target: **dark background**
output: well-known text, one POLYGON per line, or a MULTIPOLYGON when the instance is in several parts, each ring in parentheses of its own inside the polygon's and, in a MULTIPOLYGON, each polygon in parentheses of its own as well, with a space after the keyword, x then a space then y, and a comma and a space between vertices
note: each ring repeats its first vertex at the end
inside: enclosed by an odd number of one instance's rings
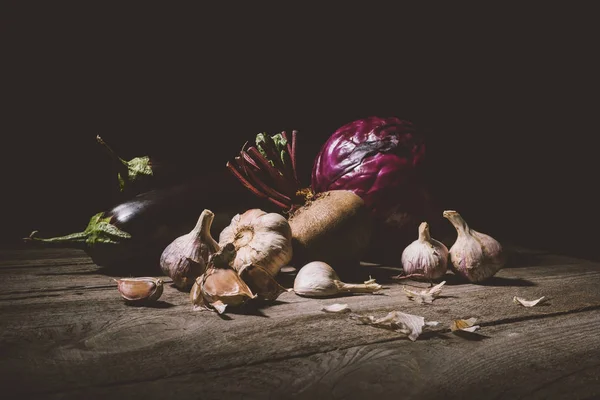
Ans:
POLYGON ((400 117, 414 121, 427 137, 429 161, 436 197, 446 208, 459 210, 472 227, 512 243, 596 259, 598 186, 595 140, 598 131, 597 26, 590 11, 579 4, 553 8, 545 3, 510 8, 434 7, 427 9, 348 6, 346 2, 324 9, 320 6, 282 3, 241 6, 242 2, 187 8, 165 3, 154 6, 143 3, 97 3, 93 6, 77 3, 43 2, 5 8, 0 17, 2 42, 2 192, 3 216, 0 243, 13 247, 34 228, 49 236, 83 229, 91 215, 103 209, 109 200, 112 177, 107 158, 94 139, 98 133, 126 158, 149 154, 165 158, 191 161, 201 174, 223 174, 225 162, 259 131, 299 130, 300 166, 304 182, 308 183, 311 164, 320 146, 333 131, 347 122, 371 115, 400 117))

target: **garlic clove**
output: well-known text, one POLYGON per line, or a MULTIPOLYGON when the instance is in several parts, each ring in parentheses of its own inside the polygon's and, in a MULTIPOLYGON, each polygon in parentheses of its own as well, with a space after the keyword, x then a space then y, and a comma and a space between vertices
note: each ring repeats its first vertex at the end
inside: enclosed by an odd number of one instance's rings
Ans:
POLYGON ((232 265, 235 270, 239 271, 248 264, 253 264, 261 267, 274 277, 283 266, 287 265, 292 257, 292 235, 290 226, 286 218, 277 213, 268 213, 259 209, 251 209, 233 217, 229 226, 222 231, 219 236, 219 245, 223 246, 228 243, 233 243, 237 252, 236 257, 232 265))
POLYGON ((490 236, 477 231, 469 227, 468 225, 458 212, 451 210, 447 210, 443 212, 443 216, 451 222, 457 231, 457 239, 450 249, 449 252, 451 262, 450 266, 454 272, 474 283, 481 282, 494 276, 498 271, 504 267, 506 259, 503 249, 500 243, 490 236))
POLYGON ((210 233, 211 225, 214 219, 214 212, 205 209, 201 214, 193 230, 188 233, 177 238, 166 247, 161 255, 160 264, 163 273, 173 279, 173 284, 178 288, 182 290, 188 290, 194 283, 195 279, 206 271, 209 256, 219 250, 219 246, 210 233))
POLYGON ((348 293, 373 293, 382 289, 382 286, 378 284, 372 279, 362 284, 349 284, 341 281, 337 274, 329 264, 319 261, 314 261, 307 264, 300 269, 294 281, 293 291, 298 295, 308 297, 325 297, 348 293))
POLYGON ((239 274, 242 279, 248 286, 253 293, 257 294, 258 298, 269 301, 274 301, 283 293, 290 291, 292 289, 287 289, 280 285, 275 278, 268 273, 264 268, 253 264, 251 264, 244 267, 239 274))
MULTIPOLYGON (((429 229, 429 224, 426 222, 422 222, 419 227, 419 234, 418 239, 414 241, 405 248, 402 254, 401 259, 404 275, 412 278, 419 277, 423 279, 432 280, 443 277, 447 271, 447 263, 449 252, 446 246, 442 243, 432 238, 429 229)), ((397 277, 402 279, 402 276, 397 277)))
POLYGON ((163 294, 163 280, 158 278, 148 277, 139 277, 137 278, 128 278, 114 279, 117 284, 118 290, 125 301, 132 303, 142 303, 156 301, 163 294))
POLYGON ((209 268, 204 274, 197 278, 190 292, 190 298, 193 306, 193 310, 214 310, 220 314, 224 313, 227 306, 235 307, 244 304, 247 300, 256 298, 258 296, 253 293, 247 285, 230 265, 235 257, 235 250, 233 244, 229 243, 220 251, 212 255, 209 259, 209 268))

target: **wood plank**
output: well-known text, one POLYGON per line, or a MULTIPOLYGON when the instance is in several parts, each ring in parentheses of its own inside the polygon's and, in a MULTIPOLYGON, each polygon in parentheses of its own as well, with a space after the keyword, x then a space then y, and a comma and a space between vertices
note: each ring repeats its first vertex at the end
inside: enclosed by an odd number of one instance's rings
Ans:
POLYGON ((85 399, 121 398, 146 400, 168 394, 168 398, 235 399, 362 399, 366 398, 389 399, 470 399, 493 398, 499 400, 597 398, 600 394, 600 347, 595 335, 600 327, 600 311, 591 311, 540 321, 527 321, 481 327, 481 340, 467 340, 446 332, 430 336, 410 344, 400 340, 363 346, 355 346, 312 355, 237 367, 177 375, 155 380, 78 389, 47 395, 49 399, 85 399))
MULTIPOLYGON (((322 305, 346 301, 355 312, 382 315, 392 310, 400 310, 438 320, 446 327, 453 318, 476 317, 488 328, 528 322, 535 325, 565 317, 568 313, 597 310, 600 306, 600 296, 597 287, 600 282, 600 264, 568 259, 568 263, 556 264, 552 260, 566 261, 547 254, 535 253, 535 262, 543 266, 527 266, 503 269, 489 285, 464 284, 450 280, 441 297, 431 305, 419 305, 409 301, 398 283, 388 283, 383 295, 357 296, 321 300, 303 298, 287 292, 272 306, 254 310, 254 315, 230 314, 225 320, 212 313, 191 312, 187 294, 167 286, 158 308, 130 307, 121 302, 114 285, 85 285, 92 279, 107 279, 99 275, 84 275, 74 280, 83 288, 60 288, 66 275, 46 276, 50 289, 28 294, 9 289, 7 294, 0 294, 0 371, 9 390, 20 395, 61 393, 91 386, 120 386, 130 383, 230 370, 246 366, 300 359, 323 353, 393 341, 403 348, 416 344, 399 338, 396 333, 357 324, 343 315, 326 314, 320 311, 322 305), (545 305, 529 309, 514 305, 511 300, 514 295, 532 298, 546 296, 551 300, 545 305), (570 294, 565 288, 576 290, 577 295, 570 294)), ((18 276, 25 279, 40 269, 24 267, 10 272, 0 271, 2 278, 18 276)), ((390 271, 384 267, 365 268, 365 274, 385 277, 390 271)), ((59 271, 67 271, 74 266, 59 266, 59 271)), ((24 280, 18 280, 17 287, 23 288, 24 280)))

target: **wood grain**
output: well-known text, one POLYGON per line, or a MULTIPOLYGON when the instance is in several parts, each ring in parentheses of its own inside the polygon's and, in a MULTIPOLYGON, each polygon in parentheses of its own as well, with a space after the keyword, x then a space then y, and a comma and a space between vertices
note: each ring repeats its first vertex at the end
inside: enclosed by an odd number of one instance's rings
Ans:
MULTIPOLYGON (((504 269, 487 285, 464 284, 449 274, 441 297, 428 306, 409 301, 402 291, 402 284, 386 279, 397 270, 388 267, 364 265, 363 276, 374 276, 387 287, 382 294, 323 299, 304 298, 285 292, 275 304, 250 307, 222 318, 211 312, 192 312, 188 295, 167 284, 163 295, 155 307, 131 307, 124 303, 109 276, 101 275, 83 252, 66 250, 3 253, 0 259, 0 277, 6 286, 0 297, 0 370, 4 392, 16 397, 29 396, 55 398, 104 398, 122 395, 131 398, 198 398, 278 398, 287 397, 354 398, 369 394, 383 398, 434 398, 444 392, 450 398, 478 398, 470 377, 500 398, 543 398, 551 385, 572 385, 591 380, 579 393, 600 394, 595 375, 598 371, 600 343, 593 336, 600 323, 600 264, 526 250, 515 254, 513 267, 504 269), (323 313, 322 306, 338 302, 348 303, 353 312, 381 316, 395 309, 441 322, 441 326, 412 343, 393 332, 356 323, 343 314, 323 313), (450 333, 448 328, 452 319, 478 317, 482 336, 472 341, 450 333), (513 295, 532 299, 546 295, 547 303, 529 309, 512 303, 513 295), (511 391, 505 382, 519 381, 521 375, 527 377, 511 391), (546 384, 534 389, 531 377, 542 379, 546 384)), ((424 283, 403 282, 424 288, 424 283)))

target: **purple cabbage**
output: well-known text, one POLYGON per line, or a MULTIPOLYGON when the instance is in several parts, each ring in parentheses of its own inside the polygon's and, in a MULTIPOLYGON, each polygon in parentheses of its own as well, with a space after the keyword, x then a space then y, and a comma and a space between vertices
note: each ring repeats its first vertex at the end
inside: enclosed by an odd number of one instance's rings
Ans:
POLYGON ((395 117, 383 118, 373 116, 351 122, 336 130, 323 145, 314 162, 312 173, 312 189, 316 192, 323 192, 331 190, 350 190, 361 197, 371 210, 376 222, 383 226, 379 229, 391 229, 397 239, 405 233, 405 241, 416 238, 418 224, 426 218, 429 200, 422 169, 425 153, 425 140, 412 123, 395 117))
POLYGON ((312 174, 312 188, 316 192, 340 189, 350 190, 359 195, 372 210, 375 216, 381 219, 393 218, 396 213, 409 211, 419 204, 411 204, 420 196, 418 187, 422 182, 421 166, 424 159, 425 151, 424 139, 416 130, 412 123, 395 117, 384 118, 370 117, 346 124, 333 133, 322 147, 314 163, 312 174))

